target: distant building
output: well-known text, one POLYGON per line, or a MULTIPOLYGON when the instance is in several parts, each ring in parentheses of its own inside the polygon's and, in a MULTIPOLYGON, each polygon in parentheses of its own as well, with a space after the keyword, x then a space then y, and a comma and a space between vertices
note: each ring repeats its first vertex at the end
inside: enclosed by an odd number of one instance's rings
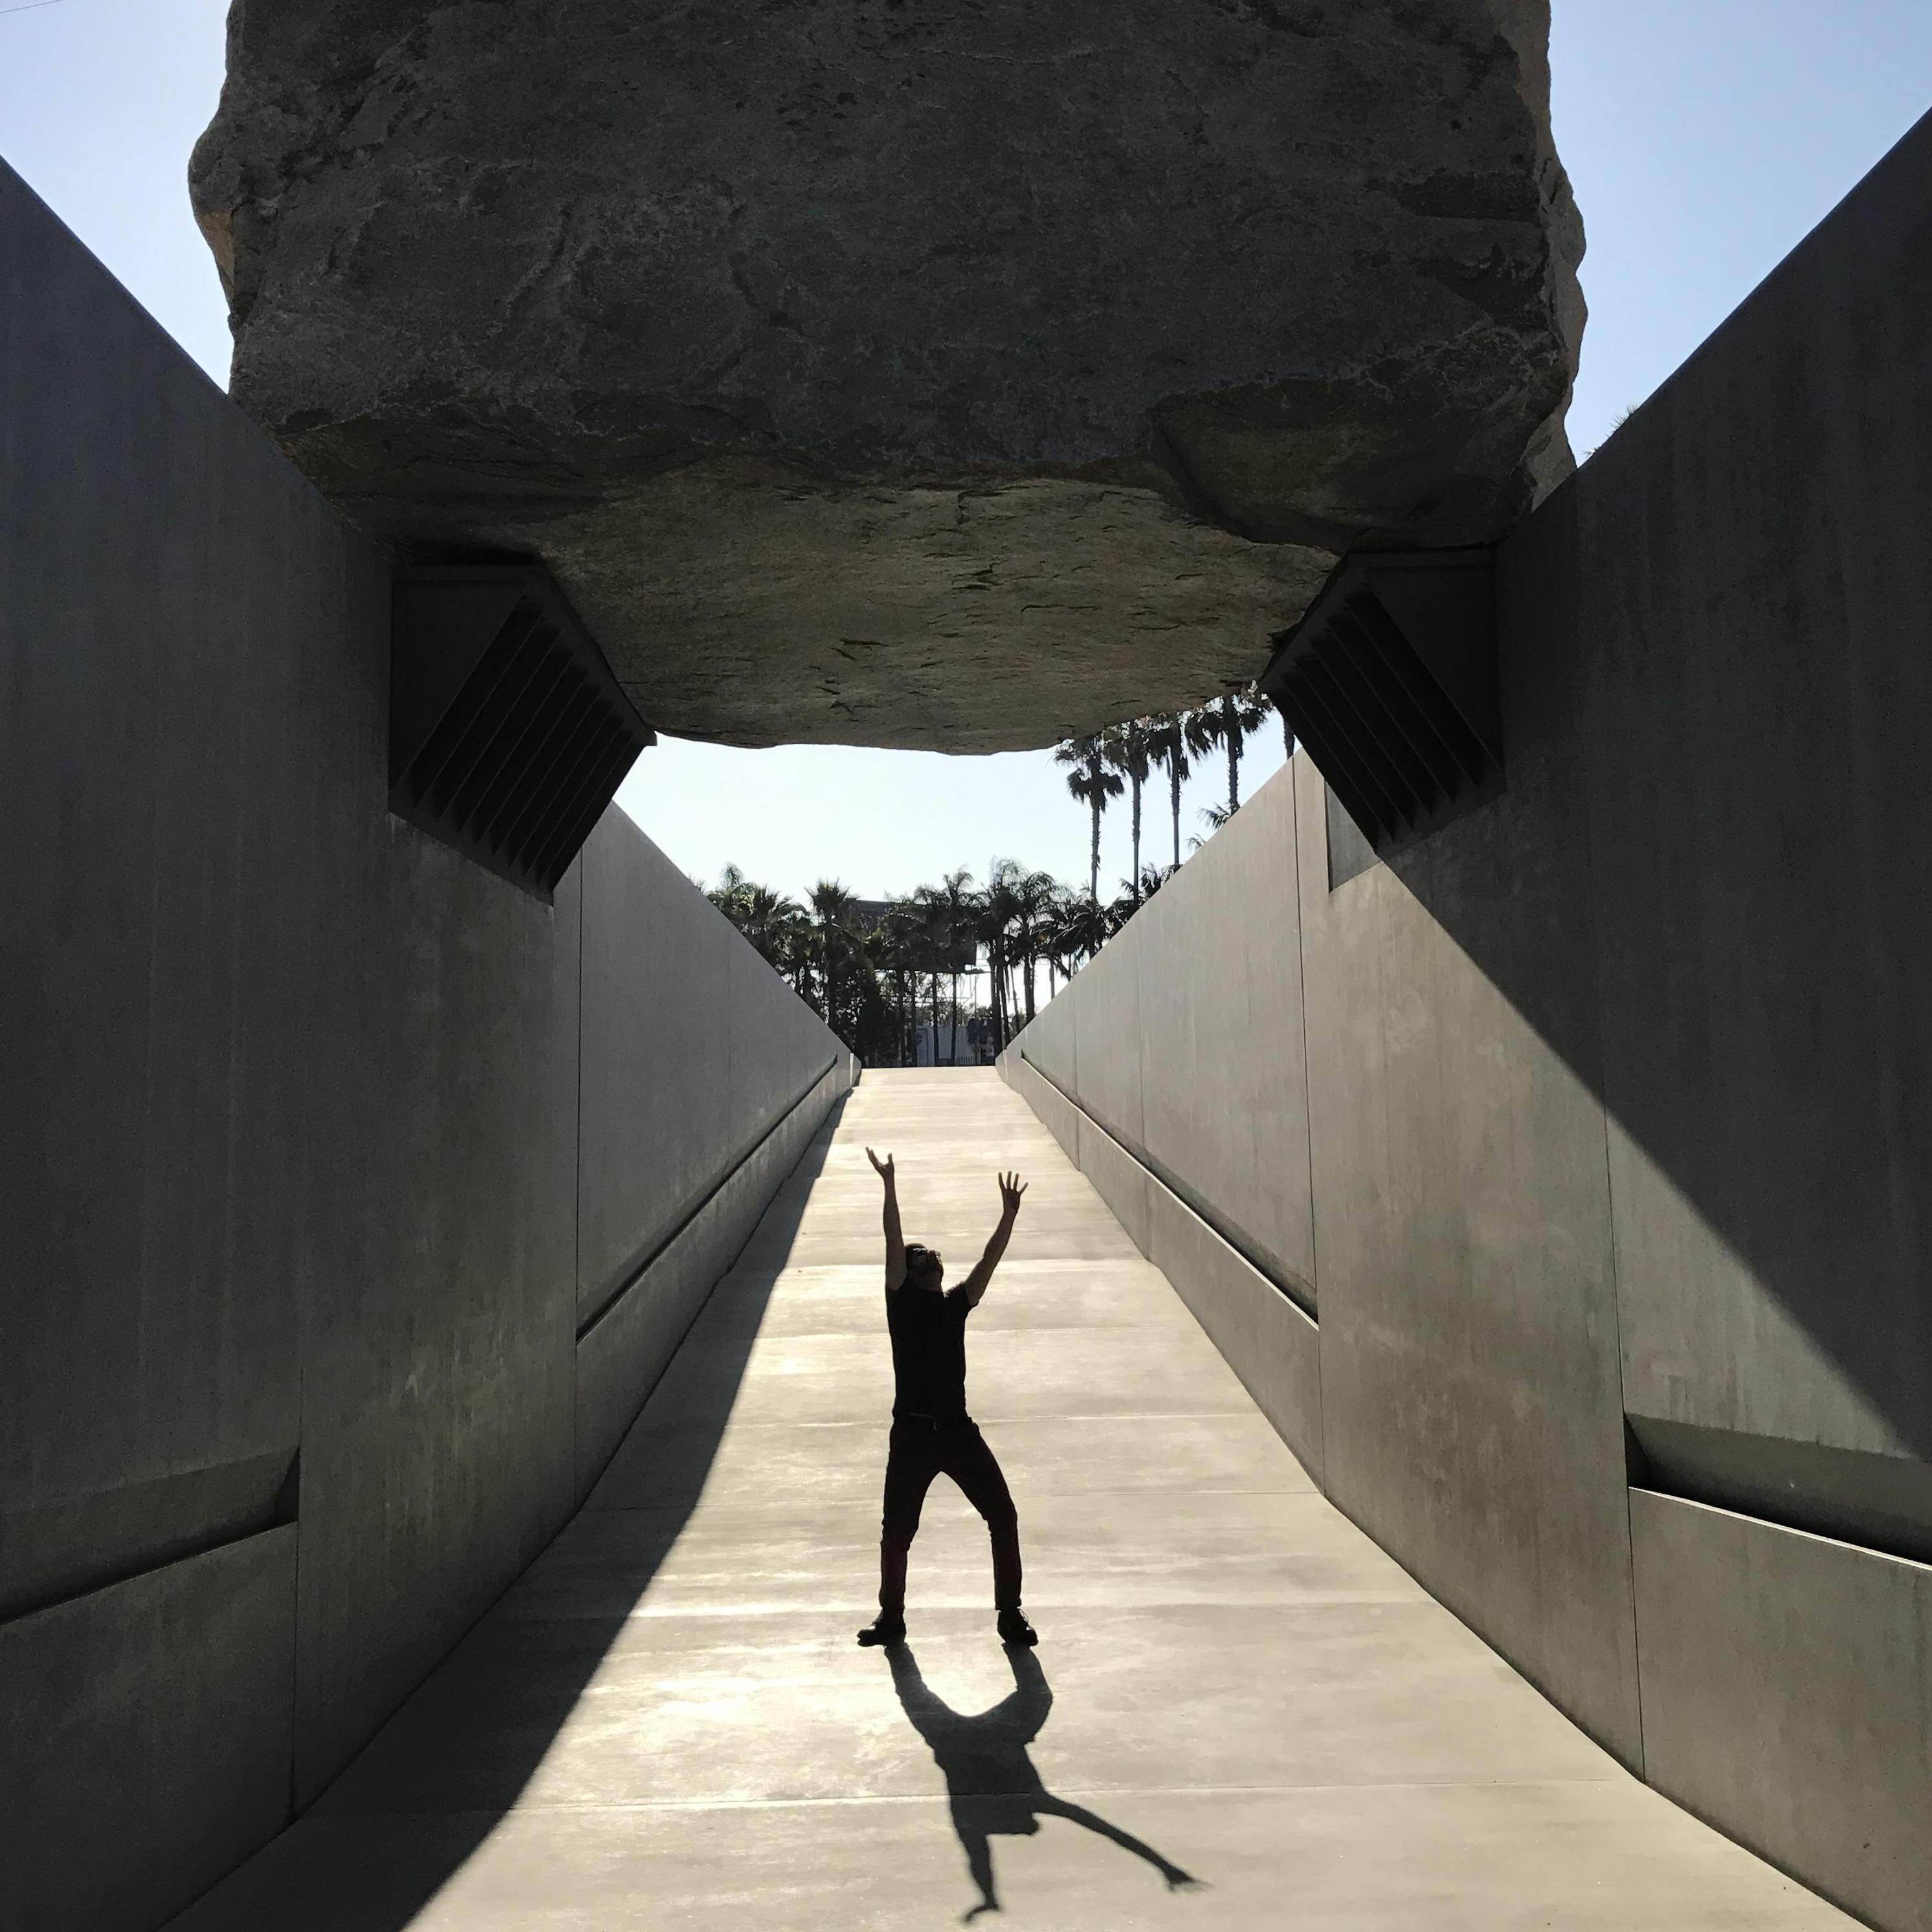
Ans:
MULTIPOLYGON (((898 902, 854 898, 851 904, 848 916, 854 929, 868 934, 879 931, 898 902)), ((977 940, 967 939, 940 965, 941 972, 965 974, 975 970, 978 959, 977 940)))
POLYGON ((942 1018, 936 1029, 930 1021, 921 1022, 914 1035, 915 1064, 921 1066, 982 1066, 992 1064, 991 1034, 982 1020, 976 1016, 962 1018, 956 1031, 949 1021, 942 1018))

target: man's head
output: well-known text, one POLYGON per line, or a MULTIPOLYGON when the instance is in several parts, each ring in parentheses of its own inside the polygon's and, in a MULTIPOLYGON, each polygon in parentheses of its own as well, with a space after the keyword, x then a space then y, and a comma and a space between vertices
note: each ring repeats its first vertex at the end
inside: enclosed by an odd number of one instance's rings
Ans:
POLYGON ((908 1286, 932 1292, 943 1292, 944 1270, 943 1258, 938 1250, 916 1244, 908 1244, 905 1250, 908 1286))

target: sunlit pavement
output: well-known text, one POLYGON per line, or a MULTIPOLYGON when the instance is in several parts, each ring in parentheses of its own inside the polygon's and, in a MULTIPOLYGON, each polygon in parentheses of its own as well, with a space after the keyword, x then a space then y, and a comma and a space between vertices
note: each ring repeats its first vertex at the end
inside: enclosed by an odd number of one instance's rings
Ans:
POLYGON ((1027 1109, 990 1072, 869 1072, 779 1196, 582 1514, 313 1811, 177 1924, 197 1932, 787 1928, 939 1928, 973 1916, 1059 1932, 1173 1927, 1498 1928, 1850 1927, 1851 1922, 1646 1789, 1581 1735, 1319 1496, 1184 1308, 1027 1109), (969 1398, 1017 1498, 1038 1652, 1009 1656, 994 1635, 985 1532, 949 1482, 935 1484, 913 1555, 908 1647, 889 1655, 853 1642, 872 1611, 891 1375, 882 1311, 879 1194, 866 1144, 897 1154, 907 1228, 963 1275, 997 1218, 996 1169, 1016 1166, 1031 1184, 1009 1257, 969 1328, 969 1398))

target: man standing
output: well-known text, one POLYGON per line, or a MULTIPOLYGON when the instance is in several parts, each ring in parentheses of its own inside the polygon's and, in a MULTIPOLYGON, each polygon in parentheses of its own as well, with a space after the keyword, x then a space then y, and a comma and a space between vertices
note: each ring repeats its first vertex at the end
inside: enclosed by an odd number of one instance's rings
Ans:
POLYGON ((906 1636, 904 1611, 908 1559, 926 1492, 940 1472, 950 1476, 987 1523, 992 1545, 998 1632, 1004 1642, 1032 1646, 1038 1638, 1021 1610, 1022 1565, 1015 1507, 998 1462, 966 1409, 964 1330, 967 1317, 981 1300, 1010 1240, 1024 1189, 1016 1173, 999 1176, 1001 1217, 978 1263, 958 1288, 945 1289, 942 1256, 934 1250, 904 1241, 891 1156, 882 1160, 868 1148, 867 1155, 884 1183, 885 1287, 896 1390, 884 1497, 879 1618, 858 1634, 861 1645, 896 1645, 906 1636))

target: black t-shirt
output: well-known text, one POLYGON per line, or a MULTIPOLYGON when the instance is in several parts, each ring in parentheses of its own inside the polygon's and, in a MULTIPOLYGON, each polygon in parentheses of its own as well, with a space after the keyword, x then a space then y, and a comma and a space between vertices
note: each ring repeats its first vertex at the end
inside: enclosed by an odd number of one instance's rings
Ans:
POLYGON ((964 1327, 971 1305, 959 1288, 938 1294, 908 1285, 886 1292, 887 1313, 896 1384, 894 1415, 914 1414, 949 1419, 965 1418, 964 1327))

